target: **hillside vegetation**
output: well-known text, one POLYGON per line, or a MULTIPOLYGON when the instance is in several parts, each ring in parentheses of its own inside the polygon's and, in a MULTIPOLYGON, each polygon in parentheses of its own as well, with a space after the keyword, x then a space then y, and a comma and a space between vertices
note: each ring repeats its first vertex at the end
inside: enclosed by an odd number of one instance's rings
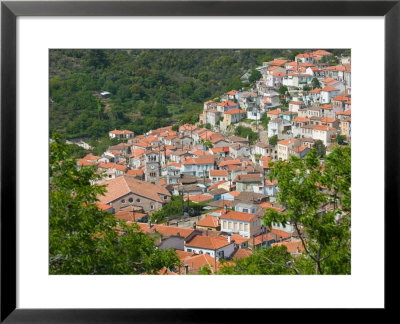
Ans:
POLYGON ((247 86, 240 81, 240 76, 248 70, 260 65, 265 61, 281 56, 292 56, 296 52, 289 50, 243 50, 225 49, 221 50, 195 49, 173 50, 50 50, 50 132, 56 131, 68 138, 87 137, 94 139, 104 136, 110 129, 129 129, 138 134, 160 127, 177 123, 196 122, 204 101, 215 97, 227 91, 247 86), (110 98, 104 99, 98 94, 103 90, 111 93, 110 98))

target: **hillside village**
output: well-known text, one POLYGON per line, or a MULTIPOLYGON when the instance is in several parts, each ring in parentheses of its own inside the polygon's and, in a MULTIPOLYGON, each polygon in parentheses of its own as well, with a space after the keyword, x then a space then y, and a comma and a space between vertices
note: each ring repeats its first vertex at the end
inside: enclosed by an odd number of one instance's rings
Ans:
MULTIPOLYGON (((267 228, 261 220, 267 209, 272 208, 282 213, 286 209, 278 203, 276 196, 279 191, 279 183, 269 177, 271 162, 288 160, 292 155, 303 159, 314 146, 319 149, 322 166, 325 157, 337 145, 351 145, 351 57, 335 57, 324 49, 297 54, 294 61, 277 58, 256 68, 260 76, 249 89, 232 90, 219 97, 206 101, 197 123, 170 126, 152 130, 143 135, 137 135, 131 130, 109 130, 109 137, 118 139, 120 143, 109 147, 101 156, 89 154, 77 161, 77 167, 94 166, 103 179, 96 184, 106 185, 107 193, 99 198, 98 206, 103 210, 113 213, 115 218, 128 224, 137 223, 143 232, 155 237, 159 249, 173 248, 183 263, 180 269, 162 269, 161 274, 197 274, 204 267, 208 267, 212 273, 218 272, 222 259, 233 260, 248 257, 256 248, 284 245, 293 256, 298 256, 305 251, 297 232, 290 222, 284 227, 277 224, 267 228), (180 205, 182 213, 160 213, 168 204, 180 205), (255 136, 238 136, 238 126, 255 136)), ((248 82, 250 71, 242 76, 243 81, 248 82)))

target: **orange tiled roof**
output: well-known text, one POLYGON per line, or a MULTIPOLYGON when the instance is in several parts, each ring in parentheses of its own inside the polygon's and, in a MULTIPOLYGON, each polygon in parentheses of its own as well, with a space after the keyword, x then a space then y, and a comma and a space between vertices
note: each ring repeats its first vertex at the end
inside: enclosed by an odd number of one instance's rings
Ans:
POLYGON ((206 216, 206 217, 201 220, 197 223, 197 226, 208 227, 217 228, 219 225, 218 217, 213 216, 209 215, 206 216))
POLYGON ((205 158, 201 157, 197 158, 186 157, 182 163, 184 165, 191 165, 196 164, 194 165, 209 164, 214 164, 215 161, 213 157, 209 157, 205 158))
POLYGON ((254 214, 252 214, 234 211, 229 211, 229 212, 225 214, 220 216, 221 219, 225 219, 238 220, 242 221, 249 222, 255 218, 256 217, 258 217, 254 214))
POLYGON ((191 201, 198 203, 207 201, 212 200, 213 200, 213 196, 204 194, 198 194, 194 195, 189 195, 189 198, 186 194, 185 196, 185 200, 189 199, 191 201))
POLYGON ((232 109, 228 111, 224 112, 224 114, 230 114, 228 115, 237 114, 243 114, 247 113, 247 112, 238 108, 233 108, 235 109, 232 109))
POLYGON ((350 98, 349 97, 341 95, 334 97, 333 100, 338 101, 346 101, 350 98))
POLYGON ((185 242, 185 246, 190 247, 194 247, 212 250, 216 250, 231 244, 233 244, 234 243, 229 243, 227 239, 223 237, 218 237, 202 236, 198 235, 188 242, 185 242))
POLYGON ((126 172, 126 176, 127 175, 142 176, 144 172, 144 169, 135 169, 133 170, 129 170, 126 172))
POLYGON ((122 171, 126 171, 128 167, 114 163, 103 163, 98 166, 98 167, 104 169, 108 169, 115 168, 117 170, 122 171))
POLYGON ((215 264, 218 270, 220 267, 220 263, 214 259, 214 258, 207 254, 200 254, 189 257, 188 257, 182 260, 182 266, 186 264, 187 266, 188 264, 188 270, 190 274, 193 271, 197 271, 204 267, 208 267, 211 271, 213 274, 215 270, 215 264))
POLYGON ((144 181, 138 180, 132 176, 123 175, 110 180, 107 180, 99 184, 101 185, 105 185, 107 191, 104 196, 98 196, 100 203, 109 203, 116 200, 125 195, 131 192, 149 199, 159 202, 165 202, 162 198, 162 196, 166 196, 170 197, 171 195, 166 189, 160 186, 149 183, 144 181))
POLYGON ((273 246, 278 246, 285 245, 287 248, 288 252, 293 253, 302 253, 304 252, 304 248, 301 241, 294 242, 288 241, 283 241, 285 242, 274 243, 270 245, 273 246))
POLYGON ((320 88, 316 88, 310 91, 308 92, 311 93, 320 93, 321 89, 320 88))
POLYGON ((92 161, 88 161, 84 159, 78 159, 78 166, 91 166, 96 165, 96 162, 92 161))
POLYGON ((283 140, 278 142, 278 144, 283 145, 287 145, 294 142, 295 140, 294 138, 290 138, 290 139, 283 140))
POLYGON ((233 106, 237 106, 238 104, 234 102, 227 100, 228 101, 221 102, 216 105, 220 106, 225 107, 233 106))
POLYGON ((324 56, 328 56, 333 54, 329 52, 324 50, 317 50, 312 53, 315 55, 324 56))
POLYGON ((246 249, 238 248, 231 257, 234 260, 242 259, 247 257, 251 255, 252 253, 251 251, 246 249))
POLYGON ((226 161, 219 162, 221 163, 217 166, 222 167, 228 165, 240 165, 243 163, 239 160, 228 160, 226 161))
POLYGON ((114 131, 110 131, 109 133, 118 135, 129 134, 133 134, 133 132, 128 130, 112 130, 114 131))
POLYGON ((297 117, 293 119, 293 121, 298 122, 309 122, 309 119, 304 117, 297 117))
POLYGON ((329 92, 334 91, 339 91, 341 90, 333 87, 327 86, 325 86, 321 91, 329 92))
POLYGON ((101 158, 98 156, 93 155, 89 154, 87 155, 81 159, 88 160, 96 160, 101 158))
POLYGON ((209 173, 210 171, 210 176, 228 176, 228 171, 226 170, 210 170, 209 173))

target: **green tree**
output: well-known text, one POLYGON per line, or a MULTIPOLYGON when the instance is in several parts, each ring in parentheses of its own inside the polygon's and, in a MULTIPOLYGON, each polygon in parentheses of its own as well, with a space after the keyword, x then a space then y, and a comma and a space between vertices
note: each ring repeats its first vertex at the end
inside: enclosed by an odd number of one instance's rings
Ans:
POLYGON ((339 145, 343 145, 345 144, 346 136, 344 135, 339 135, 341 134, 337 135, 336 140, 336 141, 339 145))
POLYGON ((280 161, 273 163, 273 167, 269 173, 270 178, 278 181, 279 191, 277 195, 277 201, 285 208, 285 212, 278 212, 274 209, 268 209, 263 220, 266 226, 270 226, 274 223, 285 225, 288 220, 292 222, 305 250, 308 260, 312 260, 316 274, 350 274, 350 232, 351 198, 350 190, 351 184, 351 158, 350 147, 336 147, 325 159, 325 165, 321 166, 316 149, 314 147, 303 160, 293 156, 287 161, 280 161))
POLYGON ((252 83, 262 78, 262 75, 258 70, 254 69, 253 69, 250 76, 249 77, 249 81, 252 83))
POLYGON ((279 94, 282 95, 287 95, 285 94, 289 91, 288 90, 287 86, 282 85, 278 90, 279 94))
POLYGON ((278 139, 277 135, 274 135, 268 139, 268 141, 270 145, 275 145, 273 146, 277 145, 278 139))
POLYGON ((238 126, 235 129, 235 135, 240 137, 247 138, 248 138, 249 141, 251 145, 252 144, 257 141, 258 137, 258 133, 254 132, 250 127, 238 126))
POLYGON ((97 206, 98 196, 104 194, 105 186, 91 185, 91 182, 100 180, 101 176, 95 173, 94 168, 88 167, 76 168, 76 160, 68 157, 70 153, 69 148, 58 135, 54 135, 50 147, 50 163, 49 167, 50 185, 49 252, 49 274, 136 274, 145 273, 152 274, 164 267, 173 268, 179 266, 179 258, 173 250, 163 250, 157 249, 152 238, 140 231, 137 225, 128 226, 123 222, 118 223, 112 214, 101 210, 97 206))
POLYGON ((252 254, 248 257, 243 259, 239 259, 235 261, 223 262, 218 274, 225 275, 263 275, 286 274, 296 274, 300 271, 293 266, 294 260, 293 258, 287 250, 286 246, 280 245, 281 246, 268 247, 264 247, 254 250, 252 254))
POLYGON ((318 140, 316 141, 314 146, 317 152, 318 157, 323 158, 326 154, 326 147, 321 140, 318 140))
POLYGON ((318 79, 317 78, 313 78, 312 81, 312 86, 314 89, 317 88, 321 88, 321 85, 318 79))
POLYGON ((205 141, 204 144, 204 146, 208 148, 212 148, 213 147, 212 142, 208 141, 205 141))
POLYGON ((268 124, 270 120, 270 119, 267 115, 266 113, 265 113, 261 116, 260 121, 265 130, 268 130, 268 124))

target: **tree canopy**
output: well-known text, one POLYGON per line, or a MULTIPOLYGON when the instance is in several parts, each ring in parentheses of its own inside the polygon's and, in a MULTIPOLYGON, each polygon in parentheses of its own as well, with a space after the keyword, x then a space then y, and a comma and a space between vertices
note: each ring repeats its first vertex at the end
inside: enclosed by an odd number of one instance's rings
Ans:
POLYGON ((50 133, 56 131, 65 135, 68 139, 82 137, 99 139, 112 129, 129 129, 139 135, 156 128, 183 122, 195 123, 202 109, 204 101, 211 99, 233 89, 240 90, 244 85, 240 78, 248 69, 254 69, 265 56, 283 56, 288 50, 279 50, 187 49, 176 50, 172 49, 120 50, 108 49, 94 50, 50 49, 50 78, 49 82, 50 100, 50 133), (99 94, 103 91, 109 91, 109 98, 104 98, 99 94))
POLYGON ((84 167, 77 169, 75 159, 70 157, 71 152, 69 147, 63 142, 59 136, 55 135, 50 145, 50 183, 49 254, 49 274, 139 274, 143 273, 154 274, 163 267, 172 268, 179 266, 179 259, 174 250, 165 250, 157 249, 152 238, 140 231, 137 225, 128 225, 124 222, 117 222, 113 215, 98 208, 97 204, 98 196, 104 194, 105 190, 104 186, 92 185, 91 182, 100 180, 100 175, 96 174, 92 167, 84 167))
POLYGON ((335 147, 330 154, 325 157, 324 165, 320 164, 317 151, 313 148, 303 160, 293 156, 287 161, 279 161, 274 163, 269 173, 269 177, 278 181, 279 191, 277 195, 277 200, 285 208, 285 212, 278 212, 274 209, 268 209, 264 218, 265 225, 270 226, 274 223, 285 225, 287 221, 292 222, 305 250, 306 259, 314 264, 316 274, 351 274, 350 259, 350 253, 351 188, 351 158, 350 147, 335 147))

